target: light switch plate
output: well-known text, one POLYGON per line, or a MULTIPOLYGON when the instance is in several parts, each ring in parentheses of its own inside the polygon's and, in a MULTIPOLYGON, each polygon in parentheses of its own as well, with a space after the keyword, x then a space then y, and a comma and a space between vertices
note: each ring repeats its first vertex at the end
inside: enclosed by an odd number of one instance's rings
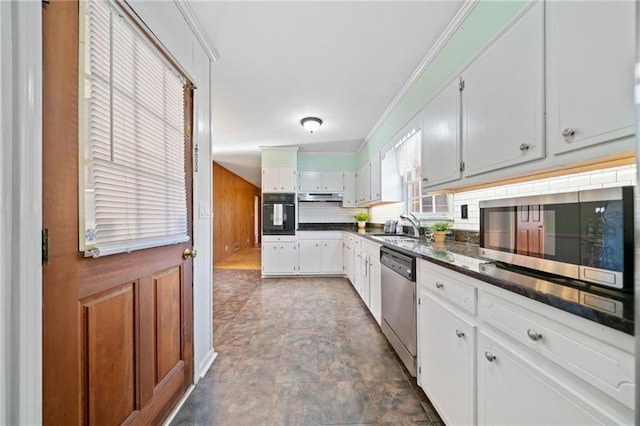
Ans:
POLYGON ((209 205, 205 203, 199 203, 199 218, 203 219, 211 217, 211 214, 209 205))

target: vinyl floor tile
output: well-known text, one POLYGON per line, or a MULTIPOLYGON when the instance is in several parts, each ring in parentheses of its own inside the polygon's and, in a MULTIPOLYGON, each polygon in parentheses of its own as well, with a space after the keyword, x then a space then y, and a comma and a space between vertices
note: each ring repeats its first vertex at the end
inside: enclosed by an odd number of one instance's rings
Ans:
POLYGON ((173 425, 338 425, 444 425, 435 410, 401 364, 376 322, 346 279, 297 277, 277 279, 262 279, 259 271, 224 269, 215 269, 214 274, 214 347, 218 355, 209 372, 202 378, 172 422, 173 425))

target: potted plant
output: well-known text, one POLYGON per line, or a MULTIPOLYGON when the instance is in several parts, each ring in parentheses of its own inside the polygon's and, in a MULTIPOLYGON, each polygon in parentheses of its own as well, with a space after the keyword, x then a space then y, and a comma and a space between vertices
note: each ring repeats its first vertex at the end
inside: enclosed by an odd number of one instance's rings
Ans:
POLYGON ((369 218, 369 214, 366 212, 359 212, 354 215, 354 217, 358 224, 358 228, 365 228, 366 224, 366 222, 369 218))
POLYGON ((444 242, 446 235, 450 233, 450 222, 435 222, 428 227, 428 233, 432 235, 434 239, 434 242, 439 243, 444 242))

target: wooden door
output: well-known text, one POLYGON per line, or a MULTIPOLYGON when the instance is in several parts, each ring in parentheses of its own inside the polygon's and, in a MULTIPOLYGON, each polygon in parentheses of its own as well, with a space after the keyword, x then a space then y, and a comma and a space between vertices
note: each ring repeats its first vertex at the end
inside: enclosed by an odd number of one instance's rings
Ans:
POLYGON ((516 249, 516 253, 536 257, 544 257, 544 208, 540 205, 530 205, 526 206, 518 206, 517 211, 517 226, 516 249))
MULTIPOLYGON (((43 7, 44 115, 43 124, 43 221, 50 234, 49 260, 43 267, 43 313, 44 423, 53 425, 102 424, 158 424, 165 418, 193 381, 192 304, 192 260, 183 260, 181 253, 193 243, 186 243, 97 258, 85 258, 78 249, 78 1, 53 0, 43 7)), ((186 140, 188 218, 192 218, 191 163, 191 141, 186 140)), ((186 93, 187 123, 191 123, 192 94, 186 93)))

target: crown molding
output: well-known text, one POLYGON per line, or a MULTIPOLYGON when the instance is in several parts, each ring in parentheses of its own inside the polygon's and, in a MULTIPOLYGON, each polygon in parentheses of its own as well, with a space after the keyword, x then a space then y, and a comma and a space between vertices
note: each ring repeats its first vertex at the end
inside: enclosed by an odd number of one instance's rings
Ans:
POLYGON ((382 124, 388 117, 392 111, 415 84, 420 76, 431 63, 461 25, 480 0, 466 0, 438 38, 432 47, 422 60, 406 82, 385 110, 374 124, 357 151, 359 153, 369 141, 382 124))
POLYGON ((198 41, 210 59, 215 62, 219 56, 214 47, 206 35, 187 0, 173 0, 179 10, 198 41))

